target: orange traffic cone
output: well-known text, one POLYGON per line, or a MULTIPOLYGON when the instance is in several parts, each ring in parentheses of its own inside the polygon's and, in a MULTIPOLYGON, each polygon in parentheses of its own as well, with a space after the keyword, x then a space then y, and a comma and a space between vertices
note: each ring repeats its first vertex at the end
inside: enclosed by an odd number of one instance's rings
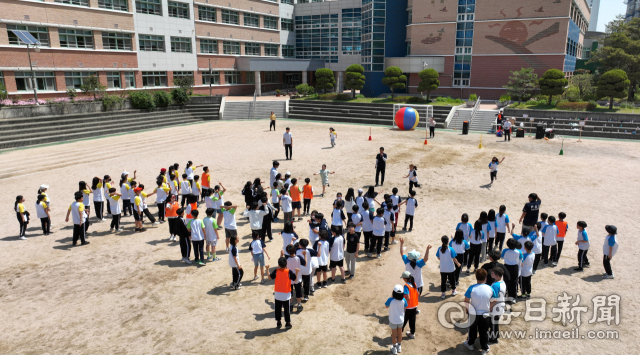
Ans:
POLYGON ((428 140, 426 136, 425 138, 424 145, 428 145, 428 140))
POLYGON ((371 141, 372 140, 371 131, 371 126, 370 128, 370 132, 369 139, 367 140, 371 141))

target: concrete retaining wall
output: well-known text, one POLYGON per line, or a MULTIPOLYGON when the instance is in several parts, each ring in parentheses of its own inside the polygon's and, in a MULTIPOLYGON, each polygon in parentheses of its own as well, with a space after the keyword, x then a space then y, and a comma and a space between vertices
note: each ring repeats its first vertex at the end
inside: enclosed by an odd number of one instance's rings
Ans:
POLYGON ((639 114, 608 113, 580 111, 567 111, 545 110, 523 109, 504 108, 504 116, 509 116, 522 117, 524 113, 530 116, 528 117, 541 118, 553 118, 574 119, 578 118, 580 119, 589 118, 594 120, 605 121, 613 120, 614 121, 640 121, 640 110, 639 108, 639 114))

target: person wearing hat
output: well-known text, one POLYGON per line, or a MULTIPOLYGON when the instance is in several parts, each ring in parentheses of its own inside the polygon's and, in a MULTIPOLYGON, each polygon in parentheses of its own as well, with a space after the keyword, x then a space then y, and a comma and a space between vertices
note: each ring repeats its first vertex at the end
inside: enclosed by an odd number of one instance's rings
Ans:
POLYGON ((46 192, 49 187, 48 185, 44 184, 40 185, 40 186, 38 190, 38 195, 43 195, 45 196, 44 201, 50 209, 51 206, 51 203, 48 195, 46 192))
POLYGON ((405 316, 405 309, 408 305, 406 297, 405 299, 404 287, 398 284, 393 288, 392 297, 388 298, 384 305, 389 311, 389 325, 391 329, 391 336, 392 344, 390 349, 392 354, 396 354, 401 351, 402 332, 405 316))
POLYGON ((616 236, 617 234, 617 227, 613 225, 606 225, 605 228, 608 234, 605 238, 603 246, 603 253, 604 255, 603 260, 603 264, 606 272, 602 274, 604 279, 614 279, 614 275, 611 266, 610 262, 613 257, 616 253, 618 248, 618 244, 616 236))
POLYGON ((87 223, 86 218, 86 214, 84 213, 83 194, 81 191, 76 191, 74 195, 75 202, 71 204, 67 212, 65 222, 69 222, 69 217, 71 214, 74 226, 73 227, 73 246, 77 245, 78 238, 81 242, 81 245, 85 245, 91 243, 85 240, 85 236, 86 230, 84 224, 87 223))
MULTIPOLYGON (((410 271, 404 271, 401 277, 405 283, 403 292, 408 306, 405 307, 405 316, 402 328, 402 332, 408 322, 410 330, 405 334, 411 339, 415 339, 415 322, 417 313, 417 309, 419 302, 419 294, 418 289, 413 276, 410 271)), ((400 333, 400 338, 402 335, 400 333)))
POLYGON ((422 269, 426 264, 428 260, 429 256, 429 252, 432 247, 431 245, 428 245, 425 252, 425 258, 420 260, 420 253, 414 249, 406 255, 403 253, 404 245, 404 238, 399 238, 400 244, 399 250, 407 272, 409 272, 414 278, 417 288, 419 296, 421 295, 423 290, 423 284, 422 269))

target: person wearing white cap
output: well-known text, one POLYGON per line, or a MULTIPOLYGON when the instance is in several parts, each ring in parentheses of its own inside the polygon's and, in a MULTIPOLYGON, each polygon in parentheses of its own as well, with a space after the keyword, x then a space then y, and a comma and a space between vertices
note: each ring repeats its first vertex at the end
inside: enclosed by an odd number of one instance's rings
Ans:
POLYGON ((44 201, 50 209, 51 206, 51 203, 47 193, 46 192, 49 187, 49 186, 45 184, 41 184, 38 190, 38 195, 43 195, 45 196, 44 201))
POLYGON ((389 325, 391 329, 391 335, 392 345, 390 350, 392 354, 396 354, 401 351, 402 330, 405 314, 405 309, 408 305, 407 301, 405 298, 404 286, 398 284, 393 288, 392 297, 388 298, 384 305, 389 311, 389 325))
POLYGON ((406 271, 410 272, 411 276, 413 276, 417 287, 418 292, 421 296, 423 289, 424 284, 422 274, 422 269, 426 264, 429 258, 429 252, 432 247, 431 245, 428 245, 426 250, 424 259, 420 259, 420 253, 417 251, 415 249, 405 255, 403 251, 404 238, 399 238, 400 244, 399 250, 403 261, 404 262, 406 271))

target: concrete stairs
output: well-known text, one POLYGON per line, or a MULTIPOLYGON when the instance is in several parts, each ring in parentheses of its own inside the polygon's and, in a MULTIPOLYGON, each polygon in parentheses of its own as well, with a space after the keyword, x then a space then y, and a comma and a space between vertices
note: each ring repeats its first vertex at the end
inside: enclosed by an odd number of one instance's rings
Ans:
MULTIPOLYGON (((582 130, 582 137, 595 137, 617 139, 640 139, 640 123, 622 122, 615 122, 587 120, 582 130)), ((545 129, 550 128, 554 130, 555 135, 576 136, 580 136, 580 131, 579 120, 575 119, 547 118, 535 118, 533 125, 528 118, 516 117, 516 124, 513 131, 519 128, 524 128, 526 135, 530 132, 535 135, 537 125, 542 124, 545 129), (519 127, 522 122, 524 127, 519 127)))
MULTIPOLYGON (((251 115, 253 101, 226 101, 224 107, 223 118, 224 120, 243 119, 248 119, 252 118, 251 115)), ((272 111, 275 113, 277 118, 284 118, 286 115, 286 101, 282 100, 276 101, 256 101, 254 119, 268 119, 272 111)))
POLYGON ((6 119, 0 120, 0 149, 4 149, 66 141, 116 134, 180 125, 202 122, 204 120, 218 119, 219 115, 220 99, 214 100, 200 100, 196 99, 185 107, 178 107, 172 106, 151 111, 132 109, 104 112, 97 112, 55 116, 41 116, 6 119))
POLYGON ((497 118, 498 110, 478 110, 470 125, 470 130, 480 132, 489 132, 492 128, 497 118))
MULTIPOLYGON (((289 118, 294 119, 362 124, 380 125, 393 126, 393 105, 389 104, 376 104, 309 100, 289 100, 289 118)), ((451 109, 451 106, 434 106, 434 119, 437 121, 436 128, 444 128, 444 122, 451 109)), ((417 128, 426 128, 426 118, 421 117, 417 128)))
POLYGON ((471 117, 472 111, 472 109, 459 109, 455 112, 459 114, 458 115, 457 117, 453 117, 450 123, 448 128, 451 129, 462 130, 464 121, 469 121, 471 117))

